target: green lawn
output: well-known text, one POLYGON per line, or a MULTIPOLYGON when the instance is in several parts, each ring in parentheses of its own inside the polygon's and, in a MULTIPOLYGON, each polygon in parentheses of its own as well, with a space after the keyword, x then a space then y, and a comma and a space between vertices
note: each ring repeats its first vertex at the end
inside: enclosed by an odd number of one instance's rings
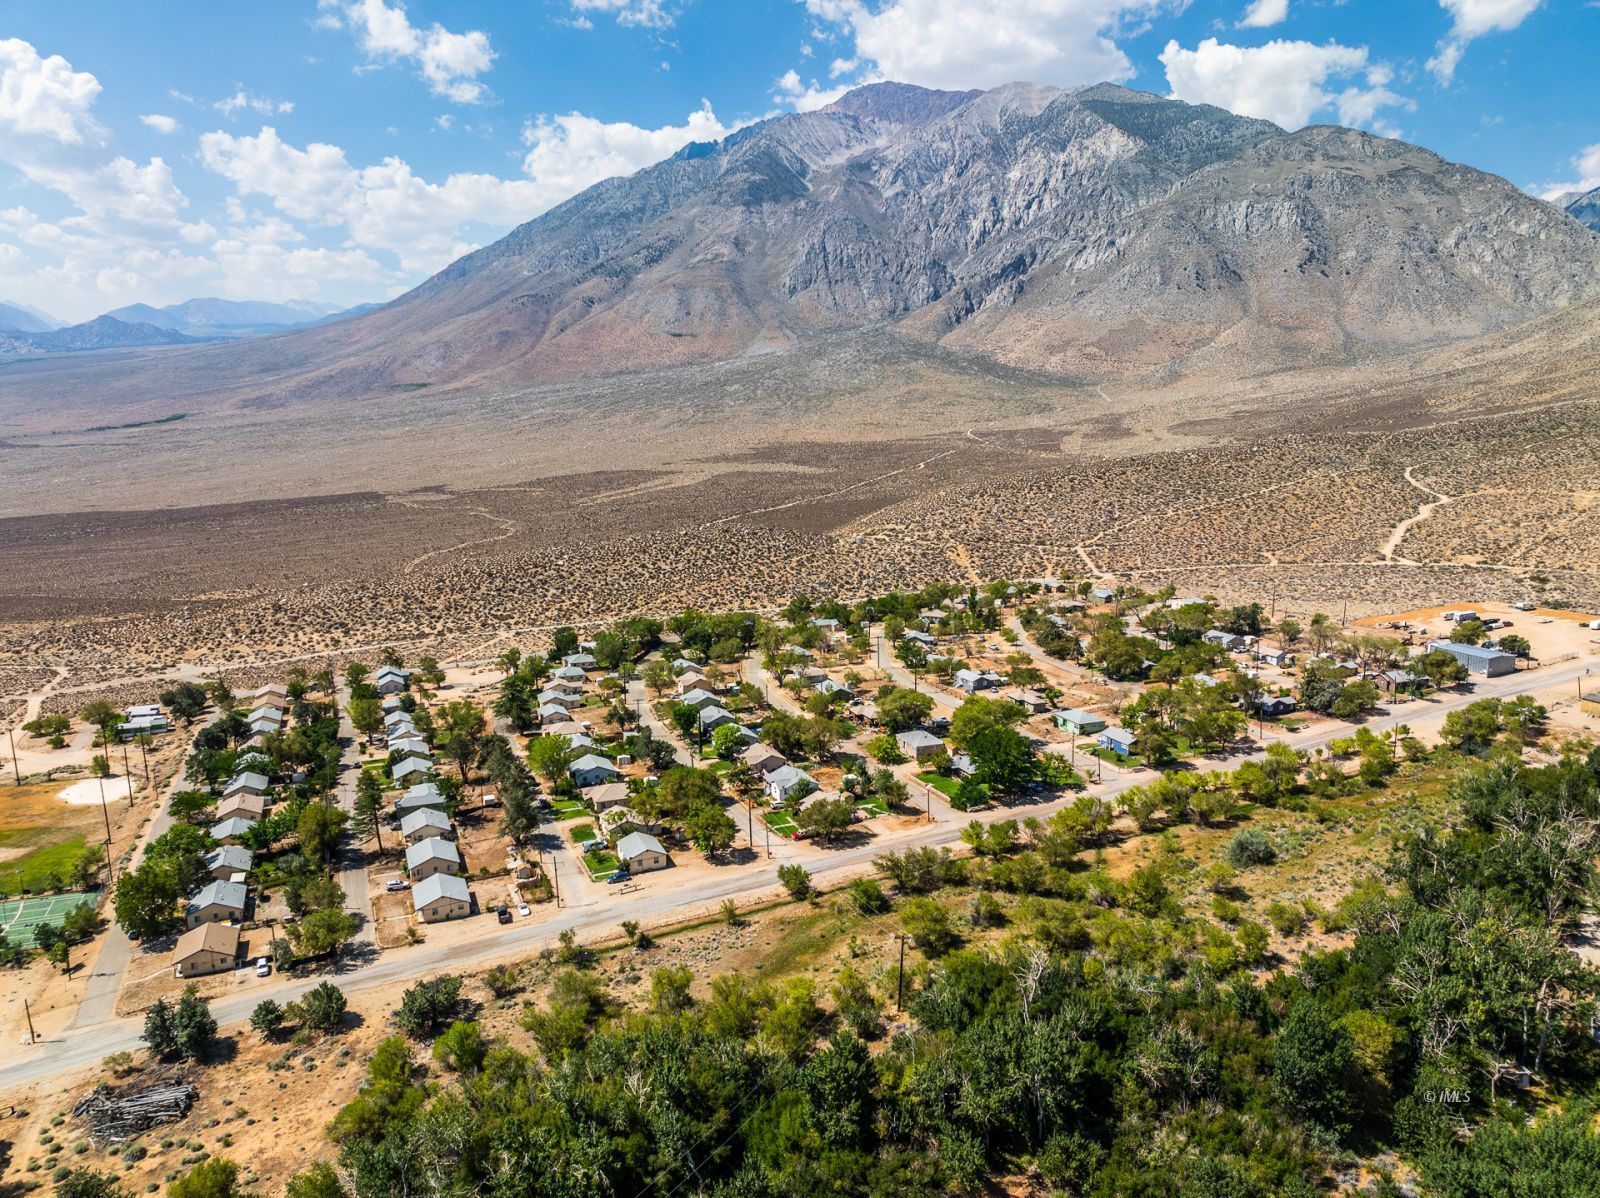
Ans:
POLYGON ((576 800, 558 798, 552 800, 552 810, 556 819, 561 820, 590 817, 592 814, 584 804, 576 800))
POLYGON ((960 781, 953 777, 948 777, 932 772, 918 773, 918 779, 937 790, 948 798, 953 798, 960 781))
POLYGON ((571 834, 574 842, 581 845, 597 839, 597 833, 592 824, 581 824, 572 829, 571 834))
POLYGON ((887 805, 880 797, 873 797, 859 804, 860 809, 869 813, 873 816, 886 815, 890 812, 887 805))
POLYGON ((712 762, 705 767, 711 771, 720 775, 724 775, 733 769, 733 762, 719 759, 712 762))
POLYGON ((791 836, 799 827, 790 815, 783 811, 767 811, 762 814, 762 819, 773 832, 783 836, 791 836))
POLYGON ((621 864, 615 854, 609 851, 602 851, 583 854, 583 861, 592 880, 600 880, 617 870, 621 864))
MULTIPOLYGON (((8 861, 0 862, 0 892, 11 894, 45 889, 51 882, 53 875, 66 882, 73 863, 83 851, 86 842, 83 834, 75 834, 67 839, 38 847, 8 861)), ((22 847, 55 833, 53 829, 28 829, 23 831, 0 832, 0 847, 22 847)))

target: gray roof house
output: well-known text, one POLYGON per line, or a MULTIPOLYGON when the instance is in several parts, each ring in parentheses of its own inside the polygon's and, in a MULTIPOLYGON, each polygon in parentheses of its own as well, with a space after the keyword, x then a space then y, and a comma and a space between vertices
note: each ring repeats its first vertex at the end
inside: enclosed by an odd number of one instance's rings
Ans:
POLYGON ((914 760, 921 760, 946 750, 944 741, 926 730, 916 729, 897 734, 896 739, 902 751, 914 760))
POLYGON ((1107 727, 1107 721, 1102 717, 1080 709, 1068 709, 1054 713, 1054 721, 1058 727, 1077 735, 1090 735, 1101 731, 1107 727))
POLYGON ((559 679, 569 679, 576 682, 582 682, 586 676, 584 670, 575 666, 565 666, 553 672, 553 677, 559 679))
POLYGON ((801 798, 817 789, 817 783, 809 774, 790 764, 786 764, 767 774, 764 780, 764 789, 776 804, 786 805, 801 798))
POLYGON ((818 693, 829 694, 841 693, 848 697, 853 697, 854 693, 850 688, 830 678, 825 678, 814 687, 818 693))
POLYGON ((577 706, 580 701, 580 693, 566 688, 547 688, 538 693, 537 700, 541 705, 554 705, 566 708, 577 706))
POLYGON ((388 743, 388 748, 391 753, 398 751, 406 755, 430 762, 432 758, 431 746, 419 736, 411 736, 395 739, 391 738, 388 743))
POLYGON ((667 867, 673 864, 662 845, 653 835, 640 831, 633 831, 622 837, 616 844, 617 856, 631 873, 647 872, 667 867))
POLYGON ((599 664, 595 657, 587 653, 576 653, 563 657, 563 665, 567 667, 575 667, 584 671, 596 668, 599 664))
POLYGON ((991 671, 981 671, 970 669, 957 670, 954 676, 955 684, 969 694, 977 691, 996 688, 1002 681, 999 675, 991 671))
POLYGON ((598 816, 615 807, 626 806, 630 798, 627 784, 623 782, 608 782, 587 789, 582 792, 584 799, 598 816))
POLYGON ((710 706, 701 709, 698 714, 699 728, 702 733, 709 732, 725 724, 734 722, 734 718, 731 713, 721 706, 710 706))
POLYGON ((435 873, 417 883, 412 889, 413 908, 422 921, 431 923, 468 916, 471 912, 471 895, 466 882, 457 876, 445 873, 435 873))
POLYGON ((256 826, 257 821, 238 817, 231 817, 214 824, 209 830, 208 834, 212 840, 225 844, 236 841, 256 826))
POLYGON ((570 764, 568 768, 569 774, 580 788, 585 788, 616 780, 621 777, 620 771, 608 758, 595 754, 586 754, 570 764))
POLYGON ((234 881, 237 875, 248 873, 253 863, 253 855, 249 850, 237 845, 224 844, 206 855, 206 868, 214 879, 220 881, 234 881))
POLYGON ((431 782, 422 782, 411 786, 395 803, 395 811, 403 816, 409 812, 429 808, 443 811, 444 799, 438 786, 431 782))
POLYGON ((406 873, 414 883, 430 877, 438 873, 457 874, 461 873, 462 863, 459 851, 454 843, 436 836, 419 840, 406 849, 406 873))
POLYGON ((270 785, 268 778, 261 774, 253 772, 245 772, 236 775, 228 782, 223 791, 224 797, 230 797, 236 794, 246 794, 261 795, 265 793, 270 785))
POLYGON ((452 833, 451 821, 439 810, 429 807, 409 811, 401 820, 401 834, 408 845, 432 837, 449 837, 452 833))
POLYGON ((408 757, 393 767, 392 775, 397 783, 417 782, 432 775, 434 771, 431 762, 414 757, 408 757))
POLYGON ((1451 654, 1472 673, 1492 677, 1513 673, 1517 668, 1517 659, 1514 655, 1501 650, 1443 640, 1429 642, 1428 651, 1443 651, 1451 654))
POLYGON ((185 916, 185 928, 193 928, 203 923, 229 920, 243 921, 248 901, 248 889, 245 884, 231 881, 214 880, 199 891, 187 904, 185 916))
POLYGON ((678 702, 688 706, 699 708, 720 704, 719 697, 712 692, 700 687, 696 687, 679 696, 678 702))
POLYGON ((936 643, 936 638, 929 634, 919 630, 909 630, 903 634, 902 640, 916 643, 926 648, 933 647, 936 643))
POLYGON ((1133 754, 1136 735, 1133 731, 1123 728, 1107 728, 1100 732, 1097 741, 1100 747, 1123 757, 1133 754))
POLYGON ((384 666, 377 671, 374 680, 374 686, 380 695, 398 694, 408 689, 410 671, 398 667, 384 666))

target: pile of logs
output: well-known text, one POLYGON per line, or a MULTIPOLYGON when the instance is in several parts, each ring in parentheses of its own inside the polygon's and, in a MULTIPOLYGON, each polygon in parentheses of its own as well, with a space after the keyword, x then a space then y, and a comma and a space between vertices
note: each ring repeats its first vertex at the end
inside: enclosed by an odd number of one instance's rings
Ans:
POLYGON ((183 1118, 197 1099, 198 1089, 188 1082, 156 1086, 141 1091, 125 1088, 119 1092, 101 1085, 82 1097, 72 1109, 72 1115, 86 1125, 91 1142, 97 1147, 123 1142, 151 1128, 183 1118))

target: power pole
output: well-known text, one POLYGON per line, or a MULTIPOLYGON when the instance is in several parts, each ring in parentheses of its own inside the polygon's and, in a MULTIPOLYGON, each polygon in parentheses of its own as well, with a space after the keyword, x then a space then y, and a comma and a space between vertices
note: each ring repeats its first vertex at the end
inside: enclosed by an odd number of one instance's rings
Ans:
POLYGON ((24 998, 23 1003, 28 1030, 29 1044, 33 1045, 37 1043, 37 1039, 34 1028, 31 1021, 31 1011, 26 998, 24 998))
POLYGON ((13 763, 14 775, 14 785, 19 787, 23 784, 14 743, 14 731, 8 727, 7 731, 13 763))
POLYGON ((105 827, 106 850, 108 873, 108 881, 113 880, 115 870, 112 849, 112 835, 109 820, 109 812, 104 787, 104 776, 97 773, 97 779, 105 827))
POLYGON ((125 740, 123 744, 125 776, 127 784, 128 794, 128 798, 131 806, 134 801, 134 794, 128 748, 128 744, 125 740))
POLYGON ((559 891, 558 876, 558 865, 552 853, 551 869, 552 873, 552 886, 555 900, 558 908, 561 906, 559 891))
POLYGON ((897 972, 897 997, 896 1006, 897 1010, 903 1012, 904 964, 906 933, 896 933, 895 937, 899 942, 899 966, 897 972))

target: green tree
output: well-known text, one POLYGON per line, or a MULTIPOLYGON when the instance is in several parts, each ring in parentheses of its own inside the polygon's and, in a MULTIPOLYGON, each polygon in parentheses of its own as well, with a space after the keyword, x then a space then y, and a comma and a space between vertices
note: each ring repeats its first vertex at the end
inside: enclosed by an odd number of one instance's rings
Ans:
POLYGON ((344 1190, 332 1166, 325 1162, 317 1162, 290 1176, 286 1182, 286 1198, 345 1198, 344 1190))
POLYGON ((565 778, 570 764, 576 758, 569 737, 558 735, 536 737, 529 745, 527 753, 529 764, 533 771, 548 784, 553 785, 565 778))
POLYGON ((363 735, 370 736, 377 732, 384 722, 380 698, 369 696, 351 697, 347 707, 347 711, 351 724, 363 735))
POLYGON ((303 854, 309 859, 325 863, 331 861, 337 849, 340 836, 347 819, 345 812, 329 803, 313 802, 306 805, 300 814, 296 824, 296 835, 303 854))
POLYGON ((456 1072, 475 1072, 481 1067, 489 1047, 477 1022, 456 1021, 434 1041, 432 1053, 434 1059, 447 1069, 456 1072))
POLYGON ((56 1198, 131 1198, 129 1192, 120 1185, 115 1176, 86 1167, 80 1167, 70 1171, 59 1181, 55 1183, 54 1192, 56 1198))
POLYGON ((688 968, 680 966, 662 966, 651 974, 650 997, 650 1009, 660 1015, 675 1014, 690 1009, 694 1003, 689 991, 694 977, 688 968))
POLYGON ((435 719, 436 741, 440 749, 456 763, 463 783, 467 782, 469 766, 477 759, 486 732, 484 711, 476 702, 463 699, 445 704, 435 719))
POLYGON ((967 746, 974 768, 973 779, 994 791, 1013 793, 1021 790, 1038 775, 1032 750, 1025 739, 1012 727, 995 725, 983 729, 969 739, 967 746))
POLYGON ((824 843, 831 843, 844 835, 853 826, 855 806, 846 799, 817 798, 804 805, 795 816, 797 827, 808 836, 824 843))
POLYGON ((1289 1106, 1311 1121, 1336 1132, 1342 1132, 1350 1125, 1347 1083, 1353 1059, 1351 1039, 1322 1002, 1310 996, 1295 1003, 1274 1043, 1273 1077, 1279 1095, 1289 1106))
POLYGON ((778 867, 778 879, 788 893, 796 900, 806 899, 811 893, 812 889, 810 874, 800 864, 786 864, 778 867))
POLYGON ((925 723, 932 714, 934 704, 931 696, 911 689, 895 687, 885 687, 878 695, 876 701, 879 721, 889 733, 908 731, 925 723))
POLYGON ((289 935, 299 953, 307 957, 319 957, 325 954, 337 954, 344 944, 355 937, 361 927, 358 917, 352 913, 335 908, 324 908, 311 912, 297 924, 289 926, 289 935))
POLYGON ((315 1031, 332 1032, 339 1029, 348 1005, 346 997, 342 990, 331 982, 323 981, 306 993, 296 1004, 298 1016, 303 1025, 315 1031))
POLYGON ((250 1017, 250 1026, 265 1039, 272 1039, 286 1021, 286 1015, 281 1005, 274 1000, 266 999, 257 1004, 250 1017))
POLYGON ((177 1050, 177 1041, 173 1007, 163 998, 159 998, 146 1012, 141 1038, 154 1056, 162 1058, 172 1055, 177 1050))
POLYGON ((737 835, 737 825, 720 804, 713 802, 702 802, 691 808, 684 819, 684 833, 697 849, 708 856, 715 856, 731 847, 737 835))
POLYGON ((210 1157, 173 1181, 168 1188, 168 1198, 246 1198, 238 1183, 238 1165, 224 1157, 210 1157))
POLYGON ((439 1027, 454 1021, 462 1005, 462 980, 458 975, 445 974, 432 979, 421 981, 406 990, 402 996, 401 1004, 394 1014, 394 1023, 406 1034, 419 1039, 433 1035, 439 1027))
POLYGON ((191 984, 185 988, 173 1013, 172 1026, 175 1050, 187 1060, 199 1060, 208 1054, 216 1040, 217 1023, 210 1011, 208 1002, 201 997, 196 986, 191 984))
POLYGON ((965 700, 952 717, 948 740, 958 748, 969 752, 975 739, 984 732, 996 728, 1012 729, 1026 717, 1026 709, 1011 701, 974 696, 965 700))
POLYGON ((114 891, 113 908, 118 924, 128 936, 134 939, 149 939, 164 935, 176 929, 181 923, 179 901, 182 896, 176 870, 171 863, 147 860, 136 869, 124 872, 118 880, 114 891))

